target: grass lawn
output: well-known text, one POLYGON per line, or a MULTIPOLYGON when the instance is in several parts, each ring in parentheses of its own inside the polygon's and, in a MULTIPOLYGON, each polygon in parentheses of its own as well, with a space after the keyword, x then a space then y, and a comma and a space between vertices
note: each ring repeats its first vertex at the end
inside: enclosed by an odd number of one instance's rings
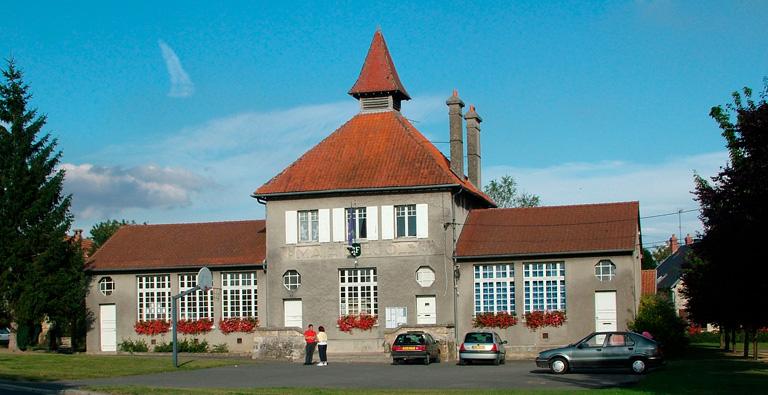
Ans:
MULTIPOLYGON (((44 381, 84 379, 145 374, 177 370, 172 366, 171 357, 139 356, 101 356, 77 354, 73 355, 42 353, 0 353, 0 378, 13 380, 44 381)), ((189 355, 181 354, 179 358, 180 370, 188 370, 247 363, 252 363, 248 360, 232 359, 198 358, 189 355)))
MULTIPOLYGON (((630 388, 620 388, 600 390, 586 390, 577 392, 593 392, 604 395, 684 393, 701 394, 741 393, 746 394, 764 393, 768 387, 768 361, 744 360, 732 355, 726 355, 719 351, 717 345, 696 345, 689 350, 684 357, 670 361, 665 367, 649 373, 638 385, 630 388)), ((425 390, 327 389, 285 388, 253 389, 227 389, 223 388, 203 389, 178 389, 123 386, 94 386, 87 389, 116 394, 153 394, 164 395, 187 394, 212 394, 216 395, 245 394, 263 394, 268 395, 289 394, 343 395, 350 394, 383 395, 428 395, 447 394, 492 395, 533 393, 531 390, 425 390)), ((534 391, 538 394, 567 394, 575 391, 534 391)))

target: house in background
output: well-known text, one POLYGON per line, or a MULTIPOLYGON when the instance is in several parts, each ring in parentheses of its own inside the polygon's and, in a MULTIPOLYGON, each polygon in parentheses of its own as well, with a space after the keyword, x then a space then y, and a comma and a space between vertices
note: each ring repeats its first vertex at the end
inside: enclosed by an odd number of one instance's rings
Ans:
POLYGON ((211 344, 227 343, 231 351, 253 351, 254 357, 295 358, 301 356, 302 328, 309 324, 325 326, 334 352, 385 354, 395 335, 408 330, 425 330, 441 341, 443 359, 455 358, 456 348, 478 313, 509 313, 518 315, 519 325, 499 331, 512 351, 528 353, 557 344, 567 344, 595 330, 624 329, 636 313, 641 290, 639 204, 633 202, 500 210, 481 190, 480 117, 473 106, 466 107, 456 91, 447 99, 451 160, 441 153, 399 110, 410 97, 400 79, 380 30, 376 32, 356 83, 348 93, 359 101, 360 112, 253 193, 258 202, 265 205, 266 220, 201 224, 123 226, 89 261, 88 271, 95 277, 88 303, 98 322, 88 336, 89 351, 111 351, 121 339, 139 338, 166 343, 169 335, 137 334, 135 323, 148 320, 169 321, 170 296, 195 286, 197 269, 205 265, 213 271, 214 291, 193 293, 180 304, 180 319, 211 319, 211 329, 194 336, 211 344), (523 324, 523 314, 534 311, 562 311, 568 319, 561 327, 532 331, 523 324), (259 319, 256 331, 224 334, 220 319, 259 319), (338 318, 375 316, 373 327, 347 329, 338 318))
POLYGON ((674 233, 668 241, 671 254, 661 262, 656 269, 657 273, 656 287, 659 294, 663 294, 668 296, 674 304, 675 310, 680 318, 687 318, 686 307, 687 300, 681 292, 684 285, 681 280, 683 266, 687 260, 689 255, 692 251, 694 240, 689 233, 684 239, 684 244, 680 245, 677 237, 674 233))

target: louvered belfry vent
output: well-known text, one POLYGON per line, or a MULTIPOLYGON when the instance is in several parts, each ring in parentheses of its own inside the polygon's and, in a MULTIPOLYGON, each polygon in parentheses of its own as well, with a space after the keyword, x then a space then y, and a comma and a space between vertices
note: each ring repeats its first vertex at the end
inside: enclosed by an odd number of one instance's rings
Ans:
POLYGON ((360 98, 361 112, 371 112, 386 111, 394 109, 392 96, 385 96, 383 97, 366 97, 360 98))

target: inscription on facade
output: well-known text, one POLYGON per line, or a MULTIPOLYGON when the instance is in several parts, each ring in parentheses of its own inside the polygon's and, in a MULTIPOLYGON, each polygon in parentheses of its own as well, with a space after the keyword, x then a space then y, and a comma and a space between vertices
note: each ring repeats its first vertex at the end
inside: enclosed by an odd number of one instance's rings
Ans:
MULTIPOLYGON (((362 243, 363 257, 404 256, 435 255, 440 253, 438 246, 431 240, 419 240, 417 241, 379 242, 362 243)), ((321 245, 310 245, 284 246, 280 249, 283 259, 306 260, 346 259, 349 255, 349 251, 344 244, 338 243, 330 243, 321 245)))

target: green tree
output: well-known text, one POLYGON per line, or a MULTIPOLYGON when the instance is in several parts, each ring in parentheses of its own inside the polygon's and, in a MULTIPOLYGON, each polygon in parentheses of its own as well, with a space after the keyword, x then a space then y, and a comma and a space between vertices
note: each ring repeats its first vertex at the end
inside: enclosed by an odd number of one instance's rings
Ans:
POLYGON ((484 187, 484 192, 494 200, 500 208, 525 207, 536 207, 540 205, 540 197, 536 195, 527 193, 519 190, 516 182, 513 177, 508 176, 502 176, 500 180, 493 179, 484 187))
POLYGON ((672 254, 670 246, 665 244, 666 245, 662 245, 656 246, 652 252, 653 259, 659 264, 672 254))
POLYGON ((647 295, 642 297, 637 315, 634 321, 629 324, 629 328, 633 331, 640 333, 647 331, 658 341, 662 343, 667 351, 673 354, 677 353, 683 349, 687 343, 687 339, 685 334, 686 324, 681 318, 676 315, 674 307, 671 301, 666 297, 662 295, 647 295))
POLYGON ((19 348, 24 348, 28 342, 34 342, 34 329, 45 317, 55 315, 50 303, 60 297, 50 285, 57 282, 66 286, 76 286, 69 277, 61 274, 63 270, 77 273, 78 280, 82 274, 82 264, 75 268, 65 267, 74 263, 61 257, 61 250, 66 247, 66 232, 73 220, 69 211, 71 197, 62 195, 62 186, 65 174, 63 170, 57 170, 62 153, 56 150, 57 141, 47 133, 40 135, 47 118, 28 106, 31 95, 27 86, 23 81, 21 72, 11 60, 2 72, 3 79, 0 83, 0 241, 0 297, 18 328, 19 348))
POLYGON ((90 232, 91 238, 93 241, 93 245, 91 254, 97 250, 120 228, 125 225, 137 224, 136 222, 123 219, 118 221, 119 220, 110 219, 112 220, 106 220, 98 223, 93 226, 90 232))
POLYGON ((704 225, 704 235, 693 249, 700 259, 691 264, 683 274, 691 315, 697 321, 711 320, 720 324, 741 326, 745 331, 744 357, 748 356, 748 340, 754 338, 753 351, 755 359, 758 355, 756 335, 758 329, 768 324, 768 280, 768 269, 756 249, 765 241, 768 216, 768 174, 768 78, 759 99, 755 101, 749 88, 732 94, 733 104, 711 108, 710 115, 722 130, 729 153, 729 163, 709 181, 698 175, 695 176, 696 189, 695 194, 702 210, 700 217, 704 225))
POLYGON ((654 269, 659 265, 655 258, 652 252, 646 248, 642 248, 642 254, 641 265, 643 270, 654 269))

